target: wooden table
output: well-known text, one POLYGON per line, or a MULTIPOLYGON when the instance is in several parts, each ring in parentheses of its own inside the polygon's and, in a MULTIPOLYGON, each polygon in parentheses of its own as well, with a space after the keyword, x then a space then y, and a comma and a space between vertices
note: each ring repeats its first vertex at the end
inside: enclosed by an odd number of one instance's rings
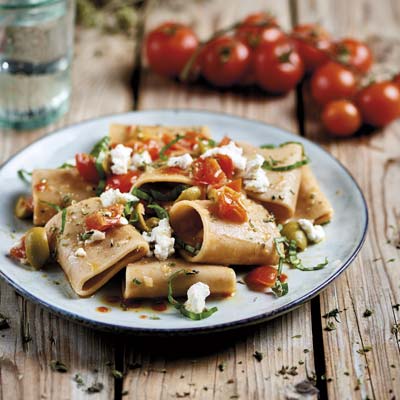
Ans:
POLYGON ((220 111, 265 121, 319 142, 344 164, 358 180, 367 199, 370 215, 370 228, 363 250, 351 266, 321 294, 295 311, 267 323, 239 331, 202 337, 168 339, 131 336, 123 337, 91 330, 53 315, 20 297, 5 282, 0 282, 0 312, 10 317, 10 328, 0 332, 0 399, 108 399, 112 398, 153 399, 185 398, 198 399, 295 399, 316 398, 316 394, 307 396, 300 393, 298 384, 315 376, 321 399, 391 399, 400 396, 400 354, 398 330, 400 294, 399 238, 400 216, 399 194, 400 180, 400 120, 376 133, 339 141, 333 140, 323 133, 306 88, 279 98, 272 98, 250 90, 221 92, 201 86, 188 87, 156 76, 141 65, 139 42, 143 32, 165 19, 176 19, 191 24, 204 39, 216 28, 225 26, 252 11, 270 9, 286 29, 299 22, 319 21, 336 36, 353 35, 360 38, 375 35, 371 40, 378 60, 399 65, 400 55, 399 34, 400 2, 396 0, 378 1, 371 0, 231 1, 181 1, 165 1, 155 7, 147 1, 140 11, 142 24, 135 38, 104 35, 95 31, 77 31, 73 74, 73 92, 71 109, 64 118, 51 127, 33 132, 2 132, 0 138, 0 159, 5 160, 18 150, 49 131, 90 118, 117 112, 155 108, 190 108, 220 111), (326 331, 323 315, 336 307, 341 311, 335 331, 326 331), (68 366, 68 373, 53 372, 50 366, 51 360, 60 360, 68 366), (100 392, 89 394, 87 388, 97 382, 103 384, 100 392), (256 350, 264 353, 264 359, 259 363, 253 356, 256 350), (80 387, 74 378, 78 373, 85 385, 80 387), (366 309, 374 311, 370 317, 363 316, 366 309), (284 373, 282 366, 290 368, 290 374, 284 373), (123 372, 122 380, 115 370, 123 372))

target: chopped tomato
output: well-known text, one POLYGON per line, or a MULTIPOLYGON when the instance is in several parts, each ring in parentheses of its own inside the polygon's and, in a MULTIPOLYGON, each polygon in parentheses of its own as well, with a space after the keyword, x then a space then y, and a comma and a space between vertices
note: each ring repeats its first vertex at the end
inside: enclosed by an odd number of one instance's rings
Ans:
POLYGON ((219 147, 227 145, 231 142, 231 139, 229 137, 225 136, 223 138, 218 145, 219 147))
POLYGON ((159 144, 155 140, 151 139, 147 139, 144 143, 145 143, 145 147, 146 149, 149 153, 153 161, 159 158, 160 148, 159 144))
POLYGON ((234 167, 232 159, 228 156, 223 154, 218 154, 214 157, 216 158, 218 163, 228 179, 232 179, 234 172, 234 167))
POLYGON ((100 179, 98 172, 95 165, 95 158, 89 154, 85 153, 79 153, 75 155, 76 165, 79 173, 85 181, 93 183, 97 183, 100 179))
POLYGON ((275 284, 277 277, 277 270, 274 266, 265 265, 264 266, 260 266, 254 269, 248 273, 244 279, 249 288, 253 290, 262 291, 267 288, 271 287, 275 284))
POLYGON ((225 183, 227 179, 226 174, 224 173, 216 159, 209 157, 204 159, 199 157, 192 165, 193 169, 193 179, 196 183, 217 185, 221 185, 225 183))
POLYGON ((47 181, 46 179, 41 179, 39 183, 38 183, 34 186, 35 190, 39 192, 45 192, 48 186, 47 181))
MULTIPOLYGON (((170 154, 171 152, 178 151, 192 151, 196 145, 202 137, 200 133, 192 131, 187 131, 182 138, 167 149, 166 154, 170 154)), ((163 143, 167 144, 174 140, 177 136, 169 133, 164 133, 162 137, 163 143)))
POLYGON ((121 204, 115 204, 101 210, 95 212, 87 216, 85 220, 86 230, 94 230, 105 231, 111 228, 120 224, 120 219, 123 213, 124 206, 121 204))
POLYGON ((247 221, 248 217, 247 212, 242 203, 240 198, 241 194, 230 188, 225 186, 217 191, 216 213, 219 218, 233 222, 238 223, 243 223, 247 221))
POLYGON ((121 175, 112 175, 107 178, 105 190, 112 189, 118 189, 122 192, 125 193, 130 191, 134 183, 138 178, 140 174, 140 171, 129 171, 128 173, 121 175))
POLYGON ((19 243, 14 246, 10 249, 10 256, 15 259, 19 261, 27 259, 26 258, 25 238, 26 237, 22 237, 19 243))
POLYGON ((279 278, 279 280, 283 283, 287 281, 288 277, 286 274, 282 273, 281 274, 279 278))
POLYGON ((240 178, 238 178, 226 184, 227 187, 229 187, 237 192, 241 192, 242 188, 242 179, 240 178))

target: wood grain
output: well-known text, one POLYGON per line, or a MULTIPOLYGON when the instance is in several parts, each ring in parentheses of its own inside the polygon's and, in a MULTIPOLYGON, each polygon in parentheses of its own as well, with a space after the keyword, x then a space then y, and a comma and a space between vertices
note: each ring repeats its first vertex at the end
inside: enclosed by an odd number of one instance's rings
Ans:
MULTIPOLYGON (((87 388, 99 381, 104 387, 101 391, 90 395, 90 399, 109 399, 114 397, 114 379, 110 373, 115 357, 116 338, 112 336, 105 335, 55 316, 16 295, 10 286, 1 280, 0 285, 0 312, 10 318, 10 329, 2 330, 0 344, 0 399, 83 399, 89 396, 87 388), (53 372, 50 366, 52 359, 64 362, 68 368, 68 373, 53 372), (76 374, 80 374, 86 385, 80 387, 73 379, 76 374)), ((0 158, 4 160, 35 139, 54 129, 96 116, 129 110, 133 101, 129 83, 132 70, 134 49, 133 40, 122 36, 104 36, 95 31, 78 31, 73 68, 73 96, 70 112, 54 125, 37 131, 27 132, 18 132, 8 131, 0 132, 0 158)))
MULTIPOLYGON (((310 303, 289 314, 259 327, 239 331, 203 337, 152 339, 137 339, 125 348, 125 371, 124 390, 134 393, 135 399, 165 399, 182 397, 196 399, 226 399, 239 397, 243 399, 285 398, 293 392, 293 384, 307 379, 306 366, 311 374, 314 368, 310 303), (278 374, 283 366, 296 367, 295 376, 278 374), (264 353, 264 359, 259 363, 253 355, 256 350, 264 353), (225 365, 222 372, 218 365, 225 365), (137 365, 134 369, 128 368, 137 365)), ((233 114, 263 121, 297 132, 294 92, 285 97, 270 98, 261 92, 253 90, 228 90, 224 92, 202 85, 186 86, 157 76, 144 67, 141 74, 142 78, 139 86, 138 109, 181 108, 202 109, 233 114)), ((246 2, 233 0, 227 8, 224 1, 182 3, 169 1, 147 11, 146 30, 151 29, 161 22, 172 18, 190 24, 204 40, 216 29, 226 26, 251 12, 268 9, 275 13, 284 26, 289 27, 290 23, 289 9, 286 2, 258 1, 246 2)))
MULTIPOLYGON (((399 120, 385 129, 344 141, 331 140, 321 129, 317 116, 318 112, 305 91, 305 130, 307 136, 324 144, 350 171, 355 176, 363 191, 369 207, 370 225, 366 243, 360 255, 349 269, 321 295, 321 315, 336 307, 343 311, 340 315, 341 323, 336 323, 337 330, 324 333, 324 351, 326 363, 326 376, 333 380, 327 384, 329 397, 334 399, 397 398, 400 394, 400 356, 398 338, 393 332, 393 326, 399 322, 399 313, 391 306, 399 302, 399 257, 398 238, 400 213, 395 182, 400 182, 399 152, 400 126, 399 120), (374 312, 370 317, 362 316, 367 308, 374 312), (369 346, 371 350, 364 354, 359 350, 369 346)), ((399 26, 397 20, 400 10, 400 4, 394 1, 378 2, 367 0, 351 2, 342 0, 333 2, 319 1, 298 1, 298 15, 301 22, 317 20, 336 36, 353 35, 366 39, 373 48, 377 61, 386 63, 390 67, 398 67, 400 60, 399 26)), ((326 320, 322 318, 322 324, 326 326, 326 320)))

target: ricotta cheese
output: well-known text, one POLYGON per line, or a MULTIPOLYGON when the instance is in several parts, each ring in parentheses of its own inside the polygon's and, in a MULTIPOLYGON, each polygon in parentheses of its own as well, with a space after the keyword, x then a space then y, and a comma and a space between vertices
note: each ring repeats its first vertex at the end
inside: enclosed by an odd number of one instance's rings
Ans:
POLYGON ((105 232, 104 232, 97 230, 92 230, 88 232, 92 232, 92 233, 89 239, 85 240, 85 245, 88 244, 95 243, 93 242, 104 240, 105 238, 105 232))
POLYGON ((111 171, 115 174, 120 175, 128 173, 128 167, 130 162, 130 158, 132 151, 132 149, 121 144, 118 144, 115 148, 110 151, 112 165, 111 166, 111 171))
POLYGON ((226 145, 210 149, 201 155, 201 158, 205 158, 214 156, 220 154, 229 156, 232 160, 234 167, 239 170, 243 170, 246 168, 246 164, 247 160, 243 155, 243 149, 239 147, 232 141, 226 145))
POLYGON ((172 236, 172 230, 168 220, 169 219, 165 218, 159 221, 159 225, 152 229, 151 233, 145 232, 142 233, 143 238, 150 244, 154 244, 154 251, 150 251, 147 256, 152 256, 154 252, 155 257, 160 260, 165 260, 174 253, 174 246, 175 240, 172 236))
POLYGON ((102 204, 104 207, 108 207, 114 204, 120 203, 124 204, 131 201, 139 201, 139 199, 135 196, 129 193, 121 193, 119 189, 109 189, 101 194, 100 197, 102 204))
POLYGON ((306 233, 307 237, 311 242, 318 243, 325 239, 325 232, 322 226, 320 225, 314 225, 312 221, 307 219, 299 219, 298 222, 302 230, 306 233))
POLYGON ((152 159, 148 151, 146 150, 140 153, 136 153, 132 156, 130 169, 133 170, 137 170, 137 169, 145 167, 147 165, 152 163, 152 159))
POLYGON ((178 167, 183 169, 187 169, 192 163, 193 162, 193 158, 188 154, 181 155, 183 156, 170 157, 167 162, 167 166, 172 167, 178 167))
POLYGON ((77 249, 74 254, 77 257, 85 257, 87 255, 85 250, 81 247, 77 249))
POLYGON ((265 193, 270 183, 266 174, 262 167, 265 160, 262 156, 257 154, 254 158, 248 160, 246 164, 245 175, 244 173, 243 181, 245 190, 247 190, 256 193, 265 193))
POLYGON ((184 304, 186 310, 196 313, 200 313, 204 311, 205 307, 205 302, 206 298, 210 295, 210 291, 209 286, 201 282, 197 282, 188 289, 187 294, 188 299, 184 304))

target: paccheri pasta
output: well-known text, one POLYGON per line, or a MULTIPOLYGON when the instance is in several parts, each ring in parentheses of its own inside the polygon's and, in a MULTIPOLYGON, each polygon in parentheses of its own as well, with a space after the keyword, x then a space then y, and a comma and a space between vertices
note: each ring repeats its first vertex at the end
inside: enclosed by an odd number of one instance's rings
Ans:
POLYGON ((26 218, 33 216, 33 222, 37 227, 30 229, 10 251, 11 256, 37 269, 45 265, 51 258, 59 263, 74 291, 81 297, 92 295, 125 267, 122 295, 124 299, 167 297, 169 302, 185 316, 194 320, 208 317, 216 311, 215 307, 209 310, 204 306, 207 295, 232 296, 236 290, 236 266, 244 266, 251 271, 244 280, 252 290, 271 291, 280 297, 288 292, 288 283, 282 270, 284 265, 308 271, 322 268, 327 262, 306 268, 297 255, 298 251, 324 238, 323 228, 317 224, 329 222, 334 212, 312 172, 302 144, 294 142, 257 147, 224 137, 219 143, 213 140, 207 127, 128 126, 115 124, 110 127, 109 135, 100 140, 90 153, 77 153, 74 162, 66 162, 56 169, 41 169, 32 171, 32 198, 19 198, 16 207, 16 216, 26 218), (183 296, 188 292, 188 299, 184 304, 176 300, 175 296, 183 296))

